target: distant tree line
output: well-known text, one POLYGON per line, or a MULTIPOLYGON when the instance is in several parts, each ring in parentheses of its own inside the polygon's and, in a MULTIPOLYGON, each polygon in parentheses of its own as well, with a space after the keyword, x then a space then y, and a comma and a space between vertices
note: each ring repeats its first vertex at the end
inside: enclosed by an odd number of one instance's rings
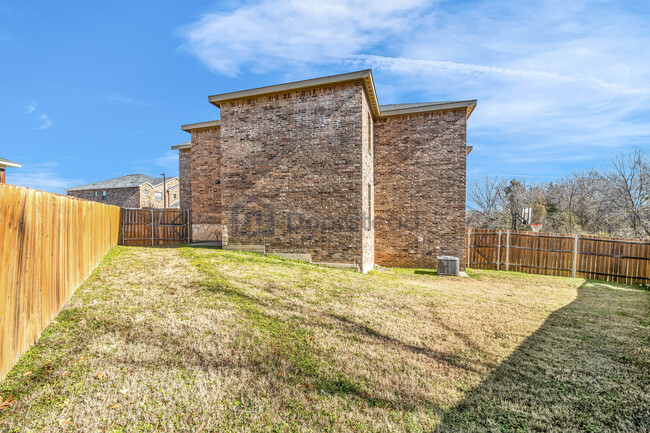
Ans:
POLYGON ((575 172, 552 182, 544 183, 530 183, 520 180, 486 176, 468 184, 468 200, 471 204, 467 212, 468 227, 511 229, 514 212, 520 215, 523 208, 532 207, 532 223, 543 224, 543 232, 571 233, 634 238, 650 238, 650 161, 646 152, 639 147, 630 151, 616 155, 604 169, 575 172))

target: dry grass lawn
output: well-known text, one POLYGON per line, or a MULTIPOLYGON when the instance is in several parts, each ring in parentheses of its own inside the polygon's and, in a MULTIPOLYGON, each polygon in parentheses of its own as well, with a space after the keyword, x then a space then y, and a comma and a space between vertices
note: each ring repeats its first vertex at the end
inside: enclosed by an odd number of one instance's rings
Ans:
POLYGON ((589 431, 633 432, 650 430, 650 292, 628 287, 583 280, 480 271, 470 272, 470 278, 438 278, 430 271, 400 270, 364 275, 255 254, 191 248, 118 248, 113 249, 68 305, 0 385, 0 397, 15 397, 16 402, 0 412, 0 431, 168 432, 337 431, 396 432, 464 431, 589 431))

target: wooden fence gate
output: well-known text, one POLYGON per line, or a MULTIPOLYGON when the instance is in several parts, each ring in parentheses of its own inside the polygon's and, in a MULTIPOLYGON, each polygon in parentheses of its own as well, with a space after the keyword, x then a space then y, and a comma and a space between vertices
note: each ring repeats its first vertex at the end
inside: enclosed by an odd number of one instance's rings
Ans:
POLYGON ((120 235, 120 242, 122 245, 135 246, 149 246, 188 243, 191 241, 191 232, 190 221, 191 213, 189 210, 167 209, 134 209, 122 208, 122 221, 120 235))

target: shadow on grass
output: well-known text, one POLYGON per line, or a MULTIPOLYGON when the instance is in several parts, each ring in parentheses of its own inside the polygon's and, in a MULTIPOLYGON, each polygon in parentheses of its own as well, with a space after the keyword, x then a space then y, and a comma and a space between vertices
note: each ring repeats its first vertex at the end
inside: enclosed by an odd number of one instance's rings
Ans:
POLYGON ((431 270, 424 270, 418 269, 414 271, 414 274, 422 275, 437 276, 439 276, 438 275, 437 271, 431 270))
MULTIPOLYGON (((454 364, 453 355, 435 352, 427 349, 406 343, 378 332, 367 326, 358 324, 342 316, 329 314, 325 311, 304 305, 299 308, 285 305, 277 300, 263 299, 246 294, 231 284, 212 264, 204 261, 191 251, 184 252, 192 263, 204 276, 201 284, 206 291, 219 295, 229 302, 237 306, 251 328, 255 330, 256 340, 252 344, 265 347, 265 356, 260 359, 249 359, 262 373, 275 375, 279 370, 289 373, 286 377, 287 385, 308 384, 310 389, 327 394, 352 396, 361 400, 371 407, 391 408, 410 411, 420 407, 439 413, 441 409, 440 405, 419 395, 402 395, 398 398, 379 397, 371 384, 365 379, 357 375, 348 373, 317 344, 313 340, 314 328, 324 328, 330 330, 332 325, 345 335, 359 339, 366 337, 394 346, 400 350, 406 350, 427 356, 437 361, 454 364), (300 313, 301 319, 296 319, 296 313, 300 313)), ((297 266, 303 266, 302 261, 297 266)))
POLYGON ((447 411, 436 432, 490 431, 594 431, 631 432, 650 430, 650 376, 648 327, 631 315, 621 317, 617 308, 629 308, 631 297, 636 299, 637 308, 647 317, 649 304, 647 292, 627 288, 611 289, 605 283, 586 282, 578 290, 577 298, 570 304, 552 313, 538 330, 526 339, 509 358, 502 363, 478 386, 467 394, 461 402, 447 411))
POLYGON ((479 374, 479 370, 461 361, 452 353, 437 351, 411 344, 406 343, 402 341, 379 332, 365 325, 357 323, 341 315, 337 315, 329 314, 328 316, 339 321, 345 331, 351 335, 362 336, 366 336, 383 343, 395 346, 399 349, 426 356, 438 362, 444 363, 462 368, 467 371, 479 374))

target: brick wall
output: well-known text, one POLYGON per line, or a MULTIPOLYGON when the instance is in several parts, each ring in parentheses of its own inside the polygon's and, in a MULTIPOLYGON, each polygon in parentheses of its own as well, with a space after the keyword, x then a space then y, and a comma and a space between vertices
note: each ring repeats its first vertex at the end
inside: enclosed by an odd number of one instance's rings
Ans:
POLYGON ((366 272, 370 270, 374 267, 374 245, 375 241, 374 226, 374 158, 373 121, 368 102, 365 93, 362 102, 362 215, 363 219, 362 226, 362 271, 366 272))
POLYGON ((179 189, 180 197, 180 209, 183 210, 191 209, 191 149, 179 149, 179 171, 180 185, 179 189))
POLYGON ((137 187, 132 187, 130 188, 118 188, 93 190, 73 191, 69 191, 68 195, 80 198, 85 200, 94 201, 106 204, 129 208, 140 208, 140 189, 137 187), (106 190, 106 201, 102 197, 102 192, 106 190), (98 195, 95 197, 95 192, 98 195))
MULTIPOLYGON (((267 252, 309 253, 315 262, 333 262, 362 264, 362 244, 361 211, 363 184, 362 174, 363 88, 360 82, 227 102, 221 104, 221 167, 223 215, 231 244, 265 244, 267 252)), ((197 163, 208 164, 205 157, 199 158, 194 147, 196 140, 193 132, 192 179, 196 177, 197 163)), ((192 181, 192 207, 195 219, 202 213, 195 205, 195 198, 205 200, 206 194, 196 190, 192 181)))
MULTIPOLYGON (((147 184, 140 185, 140 207, 145 208, 154 208, 158 207, 154 195, 154 189, 151 185, 147 184)), ((159 206, 162 207, 162 205, 159 206)))
POLYGON ((459 257, 462 268, 465 262, 464 255, 466 160, 466 109, 390 117, 376 120, 374 133, 376 157, 375 178, 375 262, 381 265, 392 266, 436 268, 436 256, 449 255, 459 257))
POLYGON ((221 184, 217 184, 217 180, 220 180, 221 162, 220 127, 215 127, 192 130, 191 135, 192 148, 190 153, 191 169, 190 173, 191 185, 191 195, 190 206, 192 210, 192 224, 221 224, 222 219, 221 208, 221 184))

